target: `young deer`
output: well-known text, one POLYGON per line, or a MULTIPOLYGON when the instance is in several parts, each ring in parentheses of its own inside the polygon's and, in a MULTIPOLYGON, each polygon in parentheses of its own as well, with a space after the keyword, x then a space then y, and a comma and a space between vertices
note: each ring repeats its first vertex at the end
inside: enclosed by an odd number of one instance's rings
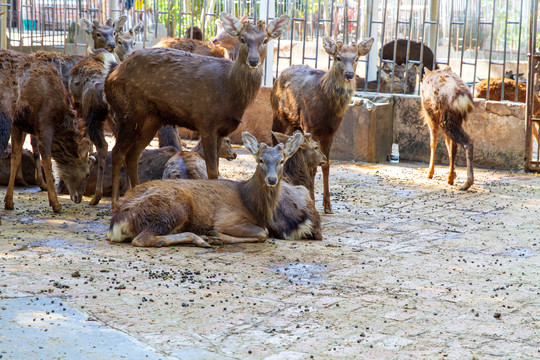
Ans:
POLYGON ((87 132, 90 139, 96 147, 98 155, 98 172, 95 191, 95 195, 89 204, 93 205, 98 204, 103 194, 103 181, 108 145, 105 138, 104 131, 104 127, 109 115, 109 108, 103 97, 103 87, 106 75, 109 71, 109 67, 116 65, 116 60, 114 55, 102 49, 98 49, 93 51, 86 59, 76 64, 71 71, 70 76, 69 88, 73 98, 73 104, 78 113, 84 120, 87 132))
POLYGON ((364 40, 360 44, 344 45, 340 42, 336 43, 331 37, 323 37, 323 44, 326 51, 334 60, 328 72, 313 69, 304 65, 295 65, 284 70, 275 82, 271 94, 271 103, 273 111, 273 125, 272 130, 287 134, 291 134, 297 130, 311 133, 320 144, 322 152, 327 158, 328 162, 322 167, 324 184, 323 204, 325 213, 332 213, 329 190, 329 156, 334 134, 338 129, 351 100, 354 89, 354 76, 359 57, 367 54, 371 49, 373 38, 364 40))
POLYGON ((422 85, 421 96, 423 113, 430 130, 431 142, 430 140, 431 153, 428 178, 432 179, 434 172, 435 151, 437 146, 438 130, 440 126, 445 136, 445 141, 449 156, 449 169, 448 184, 453 185, 456 176, 455 167, 455 159, 457 151, 457 144, 462 145, 466 153, 467 169, 467 180, 460 190, 467 190, 474 183, 473 166, 473 146, 469 137, 462 128, 462 124, 467 118, 468 113, 472 112, 474 108, 471 94, 465 83, 448 67, 443 70, 430 71, 426 69, 422 85))
POLYGON ((114 22, 109 18, 104 25, 100 25, 99 21, 95 20, 92 22, 84 18, 80 19, 83 29, 92 37, 94 46, 93 49, 105 49, 113 54, 116 46, 115 37, 115 33, 122 31, 127 20, 127 16, 123 15, 114 21, 114 22))
POLYGON ((244 144, 257 160, 257 167, 254 174, 249 180, 240 182, 225 180, 158 180, 139 185, 129 190, 117 203, 113 210, 108 240, 118 242, 131 238, 133 246, 155 247, 188 243, 206 247, 211 246, 200 236, 209 232, 217 232, 220 239, 225 243, 264 242, 268 236, 267 225, 272 222, 278 202, 284 166, 284 162, 299 148, 302 139, 300 135, 296 135, 284 145, 280 144, 274 147, 269 147, 264 143, 259 144, 255 137, 245 131, 242 135, 244 144))
MULTIPOLYGON (((223 25, 222 21, 218 19, 216 22, 217 32, 216 36, 212 40, 213 44, 221 47, 226 49, 228 53, 228 58, 234 61, 238 55, 240 44, 239 38, 230 35, 223 25)), ((248 18, 246 14, 239 20, 242 25, 248 18)))
MULTIPOLYGON (((183 151, 176 154, 169 159, 165 165, 162 177, 164 179, 208 179, 205 161, 204 160, 204 153, 201 140, 199 141, 191 151, 183 151)), ((233 149, 229 137, 223 138, 218 156, 229 161, 236 159, 237 155, 233 149)))
MULTIPOLYGON (((14 209, 13 196, 16 175, 20 166, 22 149, 26 133, 34 134, 42 159, 45 173, 49 202, 55 212, 59 212, 61 208, 54 187, 51 157, 57 162, 60 177, 65 181, 72 199, 76 204, 82 200, 82 192, 90 165, 90 159, 88 155, 90 144, 84 140, 79 130, 76 118, 67 100, 67 95, 58 73, 54 68, 47 64, 26 56, 22 57, 9 51, 0 51, 0 81, 3 85, 0 89, 0 109, 2 109, 0 123, 12 124, 11 129, 12 152, 10 180, 5 197, 5 209, 10 210, 14 209)), ((5 146, 1 143, 0 148, 5 146)))
POLYGON ((397 65, 390 63, 383 63, 380 73, 381 79, 381 92, 387 92, 411 94, 414 93, 418 71, 418 65, 410 63, 408 64, 397 65))
POLYGON ((239 55, 234 63, 229 60, 196 55, 170 48, 155 48, 137 51, 108 75, 104 90, 107 101, 115 115, 116 131, 116 144, 113 150, 113 191, 112 200, 113 206, 118 199, 118 182, 121 165, 125 162, 130 181, 133 186, 138 184, 137 164, 140 153, 163 125, 175 125, 198 131, 201 137, 209 179, 216 179, 218 175, 218 159, 217 155, 222 136, 226 136, 237 128, 246 108, 254 99, 260 87, 262 78, 262 64, 266 55, 266 44, 269 39, 279 37, 287 26, 289 16, 285 15, 272 21, 266 27, 264 21, 259 21, 256 27, 247 21, 242 25, 237 19, 223 12, 221 18, 226 29, 231 35, 239 38, 241 42, 239 55))
POLYGON ((120 61, 124 61, 127 56, 131 54, 134 50, 134 46, 136 41, 136 37, 138 33, 143 27, 143 23, 139 22, 134 26, 126 32, 121 31, 115 32, 115 40, 116 46, 114 50, 117 56, 120 61))

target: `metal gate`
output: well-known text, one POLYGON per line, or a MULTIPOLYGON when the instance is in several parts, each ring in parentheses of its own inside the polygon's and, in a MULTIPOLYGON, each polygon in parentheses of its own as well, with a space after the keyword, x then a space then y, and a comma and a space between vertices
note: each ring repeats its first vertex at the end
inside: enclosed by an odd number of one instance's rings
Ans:
POLYGON ((526 138, 527 168, 532 171, 540 171, 540 148, 539 143, 540 121, 539 115, 540 111, 538 102, 538 98, 536 93, 538 80, 538 75, 540 72, 540 53, 538 49, 537 39, 539 27, 538 24, 538 1, 531 1, 529 49, 527 92, 527 98, 526 115, 527 123, 526 138))

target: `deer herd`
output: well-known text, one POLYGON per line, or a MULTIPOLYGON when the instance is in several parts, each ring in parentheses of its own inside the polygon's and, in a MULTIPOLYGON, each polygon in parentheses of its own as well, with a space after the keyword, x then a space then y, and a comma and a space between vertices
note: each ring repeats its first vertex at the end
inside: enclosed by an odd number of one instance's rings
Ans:
MULTIPOLYGON (((217 243, 262 242, 269 237, 284 239, 322 239, 321 220, 315 205, 315 177, 318 166, 322 167, 324 213, 332 213, 329 178, 330 154, 333 139, 356 88, 374 88, 355 75, 359 58, 368 54, 374 42, 373 38, 347 45, 324 36, 323 47, 333 60, 328 71, 316 70, 304 65, 295 65, 284 70, 275 81, 271 94, 273 146, 260 142, 247 131, 242 134, 243 144, 255 158, 256 169, 248 181, 231 181, 219 177, 219 157, 233 161, 237 157, 227 136, 236 130, 248 105, 254 101, 261 84, 268 40, 280 38, 291 20, 287 14, 268 22, 239 19, 222 12, 218 25, 221 30, 211 43, 203 43, 199 29, 191 28, 185 38, 164 38, 152 48, 134 51, 135 38, 143 26, 141 22, 124 32, 126 16, 101 24, 82 19, 82 26, 92 38, 94 46, 88 56, 69 55, 40 51, 32 55, 0 49, 0 156, 10 154, 9 179, 4 201, 6 210, 14 209, 14 184, 37 184, 48 193, 49 203, 55 213, 62 210, 56 192, 68 193, 75 203, 81 202, 83 195, 92 197, 90 204, 97 205, 104 195, 112 198, 112 215, 108 240, 115 242, 130 240, 134 246, 163 246, 186 243, 207 247, 217 243), (199 132, 200 140, 192 151, 182 150, 177 127, 182 127, 199 132), (159 150, 144 150, 157 133, 160 141, 159 150), (105 138, 106 129, 117 138, 111 153, 105 138), (33 154, 22 151, 26 134, 30 134, 33 154), (57 166, 59 181, 55 190, 52 163, 53 158, 57 166), (24 167, 21 163, 34 165, 35 183, 24 167), (98 153, 90 154, 94 145, 98 153)), ((439 71, 430 49, 417 43, 399 40, 383 46, 380 58, 394 61, 382 63, 380 86, 397 85, 401 91, 410 93, 419 65, 406 62, 403 52, 423 65, 422 107, 431 135, 431 158, 428 177, 433 177, 435 149, 439 127, 444 132, 450 160, 449 185, 455 181, 454 163, 458 143, 466 150, 467 180, 462 189, 467 190, 473 183, 472 142, 461 126, 473 106, 471 93, 463 81, 448 68, 439 71)))

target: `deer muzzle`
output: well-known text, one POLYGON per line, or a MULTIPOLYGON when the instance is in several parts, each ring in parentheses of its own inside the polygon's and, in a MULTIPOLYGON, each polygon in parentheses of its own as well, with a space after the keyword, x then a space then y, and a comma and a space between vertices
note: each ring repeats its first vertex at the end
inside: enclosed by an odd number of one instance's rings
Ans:
POLYGON ((72 195, 71 198, 72 201, 77 204, 81 202, 82 200, 82 194, 76 193, 72 195))
POLYGON ((257 67, 259 63, 259 59, 257 58, 249 58, 248 61, 248 63, 250 67, 255 68, 257 67))
POLYGON ((345 72, 345 74, 344 74, 347 81, 353 81, 354 79, 354 73, 352 72, 345 72))
POLYGON ((276 186, 278 181, 278 178, 275 176, 268 176, 265 178, 267 186, 272 187, 276 186))

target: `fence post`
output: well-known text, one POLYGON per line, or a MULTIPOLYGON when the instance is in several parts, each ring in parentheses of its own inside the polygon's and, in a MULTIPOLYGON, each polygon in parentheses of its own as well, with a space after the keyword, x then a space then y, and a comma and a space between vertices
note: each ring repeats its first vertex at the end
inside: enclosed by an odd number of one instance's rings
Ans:
POLYGON ((7 6, 2 6, 0 9, 0 49, 6 49, 7 47, 7 35, 6 31, 7 27, 6 25, 8 20, 7 11, 7 6))
MULTIPOLYGON (((273 87, 273 75, 274 45, 274 41, 270 40, 267 45, 267 54, 264 66, 264 72, 262 85, 266 87, 273 87)), ((259 18, 267 23, 269 18, 275 18, 275 1, 271 0, 262 0, 260 4, 259 18)))
POLYGON ((377 49, 379 42, 379 33, 377 27, 377 23, 373 23, 372 21, 377 19, 378 15, 379 0, 368 0, 365 13, 366 35, 374 38, 374 42, 373 44, 374 50, 370 51, 368 55, 368 72, 365 77, 366 78, 365 82, 370 81, 377 80, 378 65, 378 53, 377 49))

